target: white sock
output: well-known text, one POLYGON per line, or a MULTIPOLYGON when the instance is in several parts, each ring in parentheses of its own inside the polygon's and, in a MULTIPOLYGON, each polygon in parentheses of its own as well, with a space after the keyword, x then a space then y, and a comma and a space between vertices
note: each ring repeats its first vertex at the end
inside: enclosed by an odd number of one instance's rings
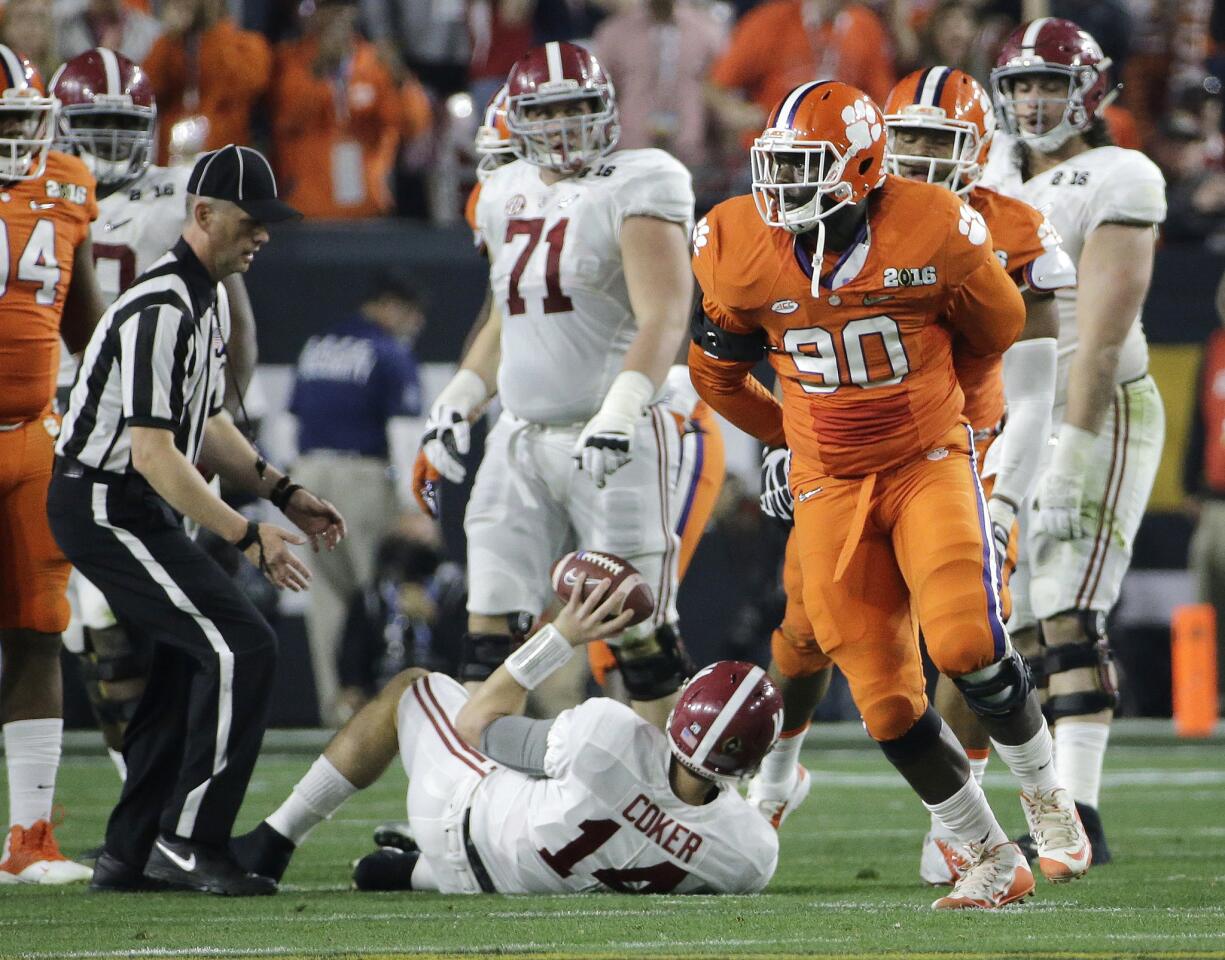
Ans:
POLYGON ((938 821, 947 828, 947 833, 964 843, 984 843, 989 850, 1009 840, 993 813, 980 786, 972 777, 955 793, 942 803, 924 805, 938 821))
POLYGON ((108 748, 108 754, 119 775, 121 781, 126 781, 127 772, 126 765, 122 752, 108 748))
POLYGON ((1075 801, 1095 808, 1099 806, 1102 767, 1110 730, 1109 724, 1077 721, 1066 719, 1057 722, 1055 727, 1056 765, 1061 785, 1067 788, 1075 801))
MULTIPOLYGON (((984 755, 980 757, 969 757, 970 770, 973 780, 981 786, 989 758, 989 751, 983 751, 984 755)), ((936 814, 932 813, 930 820, 930 832, 933 838, 948 839, 957 839, 952 830, 944 824, 936 814)))
POLYGON ((8 722, 3 727, 9 785, 9 824, 30 828, 37 820, 50 820, 61 750, 63 722, 59 717, 8 722))
POLYGON ((1043 793, 1062 785, 1053 756, 1053 743, 1047 724, 1043 721, 1038 732, 1026 743, 1018 745, 1005 745, 993 739, 993 747, 1020 782, 1022 788, 1027 794, 1043 793))
POLYGON ((272 828, 299 846, 312 829, 322 821, 330 818, 357 789, 343 777, 326 757, 321 755, 316 760, 308 772, 296 785, 288 798, 266 821, 272 828))
POLYGON ((802 728, 784 733, 762 761, 759 775, 764 782, 775 785, 789 785, 796 774, 796 768, 801 750, 809 725, 805 724, 802 728))

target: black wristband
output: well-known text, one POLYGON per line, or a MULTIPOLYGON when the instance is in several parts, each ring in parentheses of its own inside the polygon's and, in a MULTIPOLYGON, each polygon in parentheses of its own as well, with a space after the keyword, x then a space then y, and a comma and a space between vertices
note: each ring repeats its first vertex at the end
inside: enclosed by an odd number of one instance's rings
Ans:
POLYGON ((270 492, 268 499, 274 506, 283 511, 296 491, 302 489, 301 485, 293 483, 290 477, 287 473, 279 479, 270 492))
POLYGON ((255 543, 259 542, 259 527, 256 521, 252 520, 248 522, 246 531, 240 540, 234 544, 235 548, 242 552, 255 543))

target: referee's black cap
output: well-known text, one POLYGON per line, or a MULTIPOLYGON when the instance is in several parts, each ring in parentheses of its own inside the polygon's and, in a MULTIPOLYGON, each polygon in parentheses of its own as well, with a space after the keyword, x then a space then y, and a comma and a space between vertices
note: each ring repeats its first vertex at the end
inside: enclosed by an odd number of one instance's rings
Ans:
POLYGON ((222 148, 201 155, 197 160, 188 181, 187 190, 189 194, 233 202, 251 216, 264 223, 273 223, 303 217, 299 211, 278 198, 276 182, 271 166, 262 153, 250 147, 230 144, 222 148))

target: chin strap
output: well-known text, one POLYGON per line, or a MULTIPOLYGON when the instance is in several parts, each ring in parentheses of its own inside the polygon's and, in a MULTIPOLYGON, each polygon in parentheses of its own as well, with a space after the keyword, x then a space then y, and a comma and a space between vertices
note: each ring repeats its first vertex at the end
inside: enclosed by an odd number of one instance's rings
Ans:
POLYGON ((820 284, 825 241, 825 228, 823 220, 816 220, 816 244, 812 259, 811 293, 814 299, 820 299, 821 295, 820 284))

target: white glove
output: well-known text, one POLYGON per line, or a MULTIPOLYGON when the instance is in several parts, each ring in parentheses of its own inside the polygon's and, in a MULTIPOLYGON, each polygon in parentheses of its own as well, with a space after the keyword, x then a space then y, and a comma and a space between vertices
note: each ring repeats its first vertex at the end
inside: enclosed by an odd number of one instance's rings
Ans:
POLYGON ((1074 540, 1084 537, 1086 514, 1083 494, 1086 474, 1096 435, 1066 423, 1061 426, 1052 465, 1041 479, 1036 504, 1036 514, 1042 531, 1048 536, 1061 540, 1074 540))
POLYGON ((585 425, 574 446, 573 455, 581 469, 590 475, 599 489, 604 487, 607 477, 631 460, 633 435, 645 408, 656 392, 655 386, 647 376, 637 371, 622 371, 613 382, 600 409, 585 425))
POLYGON ((779 448, 763 450, 761 473, 761 490, 759 501, 762 512, 767 516, 790 524, 794 522, 794 499, 789 484, 789 474, 791 463, 791 453, 789 448, 779 448))
POLYGON ((460 369, 440 394, 431 408, 421 443, 422 451, 429 462, 443 477, 454 483, 461 483, 466 475, 466 470, 460 458, 470 451, 470 430, 468 418, 488 397, 488 391, 481 377, 471 370, 460 369))
POLYGON ((1016 511, 1013 505, 1006 500, 993 495, 988 502, 988 513, 990 518, 992 535, 999 568, 1003 571, 1007 563, 1008 547, 1016 515, 1016 511))

